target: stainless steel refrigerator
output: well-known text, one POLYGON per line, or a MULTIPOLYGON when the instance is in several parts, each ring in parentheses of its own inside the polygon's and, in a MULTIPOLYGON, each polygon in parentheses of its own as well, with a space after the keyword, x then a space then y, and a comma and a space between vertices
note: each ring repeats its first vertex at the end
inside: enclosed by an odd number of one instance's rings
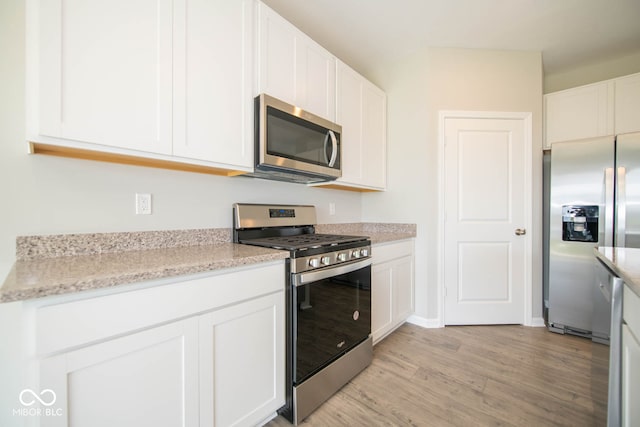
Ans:
POLYGON ((640 247, 640 133, 553 143, 551 150, 548 215, 548 276, 545 285, 545 301, 548 327, 552 332, 569 333, 591 337, 596 341, 607 342, 609 335, 610 308, 596 286, 593 248, 599 246, 640 247))

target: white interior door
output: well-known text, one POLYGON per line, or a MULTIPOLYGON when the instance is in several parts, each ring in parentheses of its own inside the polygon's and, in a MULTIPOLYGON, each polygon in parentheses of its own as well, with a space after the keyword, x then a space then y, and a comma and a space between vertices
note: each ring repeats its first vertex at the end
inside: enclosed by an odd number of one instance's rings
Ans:
POLYGON ((525 118, 468 118, 446 117, 444 121, 445 150, 444 155, 444 206, 445 210, 444 249, 445 324, 525 324, 525 295, 528 237, 526 233, 531 198, 530 181, 531 168, 527 166, 527 146, 530 152, 530 141, 525 133, 528 127, 525 118))

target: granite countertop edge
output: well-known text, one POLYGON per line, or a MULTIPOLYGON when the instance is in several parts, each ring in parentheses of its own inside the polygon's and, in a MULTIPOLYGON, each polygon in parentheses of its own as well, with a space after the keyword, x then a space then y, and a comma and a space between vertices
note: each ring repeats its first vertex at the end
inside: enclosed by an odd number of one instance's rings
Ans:
MULTIPOLYGON (((16 250, 17 260, 0 289, 0 303, 10 302, 108 288, 154 280, 190 275, 284 259, 288 258, 288 252, 231 243, 231 229, 190 230, 78 234, 43 236, 21 236, 16 239, 16 250)), ((416 237, 416 226, 411 224, 362 223, 317 225, 317 232, 339 234, 361 235, 370 237, 373 245, 416 237)))
POLYGON ((604 264, 623 280, 628 287, 640 297, 640 249, 636 248, 625 248, 601 247, 599 248, 594 248, 594 252, 597 258, 601 260, 604 264))
POLYGON ((102 289, 141 283, 154 280, 175 278, 177 282, 185 276, 287 259, 289 254, 284 251, 227 243, 223 244, 174 248, 93 255, 84 255, 17 261, 0 289, 0 303, 19 301, 57 295, 69 294, 85 291, 102 289))
POLYGON ((338 224, 321 224, 316 227, 316 232, 320 233, 331 234, 360 235, 369 237, 373 245, 384 243, 409 239, 417 237, 417 224, 399 223, 340 223, 338 224))

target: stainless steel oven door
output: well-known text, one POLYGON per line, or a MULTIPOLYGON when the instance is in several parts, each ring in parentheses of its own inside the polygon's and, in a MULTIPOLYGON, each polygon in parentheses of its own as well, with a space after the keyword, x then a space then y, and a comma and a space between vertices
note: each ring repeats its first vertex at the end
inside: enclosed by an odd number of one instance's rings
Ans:
POLYGON ((371 258, 331 268, 304 273, 292 274, 292 287, 291 310, 293 317, 293 384, 296 386, 369 337, 371 330, 371 258))

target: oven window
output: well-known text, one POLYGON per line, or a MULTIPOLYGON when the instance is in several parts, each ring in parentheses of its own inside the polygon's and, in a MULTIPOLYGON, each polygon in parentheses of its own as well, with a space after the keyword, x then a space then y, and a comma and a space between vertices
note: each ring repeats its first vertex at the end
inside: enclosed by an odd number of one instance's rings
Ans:
POLYGON ((295 340, 295 352, 294 383, 299 384, 309 377, 368 337, 371 329, 371 266, 356 271, 328 278, 293 288, 293 312, 296 318, 295 340))

